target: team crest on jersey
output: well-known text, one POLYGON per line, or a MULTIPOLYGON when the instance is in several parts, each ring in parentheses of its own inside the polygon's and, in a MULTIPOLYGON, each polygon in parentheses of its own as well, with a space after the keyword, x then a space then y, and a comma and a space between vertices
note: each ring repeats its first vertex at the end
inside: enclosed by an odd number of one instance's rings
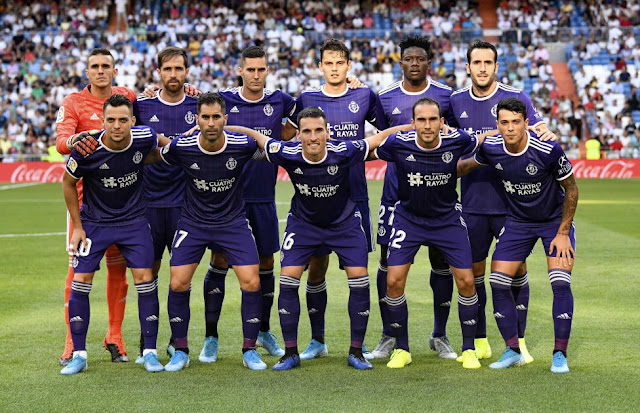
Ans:
POLYGON ((72 267, 75 268, 77 267, 79 262, 78 263, 78 258, 74 256, 72 260, 72 267))
POLYGON ((188 111, 185 115, 184 119, 186 123, 191 124, 193 124, 195 121, 195 116, 192 111, 188 111))
POLYGON ((232 157, 230 157, 225 164, 225 165, 227 168, 227 169, 231 170, 235 169, 237 165, 237 161, 232 157))
POLYGON ((378 235, 380 236, 384 236, 386 233, 386 228, 385 230, 384 226, 380 225, 379 227, 378 225, 378 235))
POLYGON ((273 114, 274 110, 272 106, 268 103, 264 106, 263 111, 266 116, 270 116, 273 114))
POLYGON ((281 146, 281 143, 279 142, 271 142, 268 147, 268 152, 271 153, 276 153, 280 150, 281 146))
POLYGON ((65 110, 64 106, 61 106, 59 109, 57 116, 56 123, 60 123, 64 121, 65 110))
POLYGON ((327 168, 327 172, 331 175, 336 175, 338 171, 338 165, 329 165, 327 168))
POLYGON ((491 108, 491 114, 495 117, 497 118, 497 104, 495 105, 491 108))
POLYGON ((453 156, 452 152, 448 151, 444 153, 443 152, 442 159, 445 163, 449 163, 453 160, 453 156))
POLYGON ((349 104, 348 108, 351 112, 355 114, 356 113, 359 111, 359 106, 355 101, 351 101, 349 104))
POLYGON ((538 172, 538 168, 533 163, 529 163, 526 168, 526 172, 530 174, 530 175, 534 175, 538 172))
POLYGON ((142 153, 140 151, 136 151, 136 152, 133 157, 133 161, 135 164, 139 164, 142 161, 143 157, 142 153))
POLYGON ((75 172, 78 166, 77 161, 73 158, 70 157, 67 163, 67 167, 73 172, 75 172))

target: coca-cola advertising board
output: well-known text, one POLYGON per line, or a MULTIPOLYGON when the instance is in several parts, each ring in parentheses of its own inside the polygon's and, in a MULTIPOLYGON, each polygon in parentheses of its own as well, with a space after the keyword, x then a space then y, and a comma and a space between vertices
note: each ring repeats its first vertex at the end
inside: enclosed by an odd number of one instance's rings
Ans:
MULTIPOLYGON (((16 163, 0 163, 0 182, 7 183, 46 182, 61 182, 65 169, 65 163, 31 162, 18 162, 16 163)), ((576 178, 599 178, 603 179, 620 178, 640 178, 640 159, 607 159, 603 160, 571 160, 576 178)), ((368 180, 383 180, 386 170, 386 162, 378 160, 365 163, 366 176, 368 180)), ((278 174, 278 181, 290 181, 289 177, 285 170, 280 167, 278 174)))

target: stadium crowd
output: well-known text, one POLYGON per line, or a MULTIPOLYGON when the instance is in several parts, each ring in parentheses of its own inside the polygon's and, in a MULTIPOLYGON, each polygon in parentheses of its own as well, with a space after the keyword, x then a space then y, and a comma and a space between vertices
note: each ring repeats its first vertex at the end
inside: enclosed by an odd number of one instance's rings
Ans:
MULTIPOLYGON (((400 78, 399 55, 395 43, 404 32, 431 32, 434 53, 430 76, 456 89, 469 83, 465 70, 466 46, 483 21, 471 2, 451 2, 428 0, 408 2, 392 1, 366 6, 354 1, 224 1, 201 2, 173 1, 130 2, 127 30, 106 31, 110 19, 108 2, 69 0, 60 2, 17 3, 16 7, 0 6, 1 93, 0 114, 0 161, 34 160, 45 153, 55 138, 55 116, 62 97, 83 87, 86 81, 83 71, 86 52, 94 47, 107 46, 114 52, 119 70, 117 83, 141 92, 147 85, 157 82, 154 58, 158 51, 170 44, 186 48, 192 59, 189 82, 204 92, 238 85, 237 60, 241 50, 254 43, 265 48, 273 75, 268 78, 267 88, 281 89, 295 96, 306 87, 322 84, 322 76, 317 67, 319 46, 328 35, 342 39, 352 51, 352 74, 376 91, 400 78)), ((640 47, 633 34, 621 29, 638 21, 637 5, 625 6, 625 2, 617 1, 601 5, 594 2, 531 2, 514 0, 501 2, 498 8, 498 26, 508 34, 511 27, 526 29, 520 40, 504 35, 500 46, 499 81, 527 91, 549 125, 558 129, 565 149, 576 151, 580 140, 587 137, 582 128, 602 126, 605 149, 616 140, 610 133, 634 124, 625 120, 624 111, 639 109, 637 91, 640 81, 633 66, 629 78, 634 88, 621 97, 610 90, 613 83, 601 78, 595 83, 580 70, 576 75, 579 105, 558 94, 544 39, 556 26, 597 25, 609 23, 608 37, 598 38, 596 32, 578 36, 571 56, 582 61, 605 50, 619 58, 608 64, 625 83, 620 61, 631 60, 640 66, 640 47)), ((638 156, 636 133, 630 130, 631 149, 619 151, 621 156, 638 156)))

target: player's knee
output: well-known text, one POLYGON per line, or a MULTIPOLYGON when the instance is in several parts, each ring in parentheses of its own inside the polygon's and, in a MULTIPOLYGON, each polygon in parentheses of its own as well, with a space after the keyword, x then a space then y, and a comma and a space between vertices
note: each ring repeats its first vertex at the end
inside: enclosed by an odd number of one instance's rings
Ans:
POLYGON ((92 283, 94 273, 75 273, 72 281, 76 281, 84 283, 92 283))
POLYGON ((190 287, 190 281, 178 279, 179 278, 172 277, 171 281, 170 282, 170 289, 176 292, 178 292, 187 291, 190 287))
POLYGON ((152 269, 148 268, 140 269, 141 268, 135 269, 132 268, 131 270, 134 281, 135 284, 146 282, 153 281, 154 277, 153 274, 152 269))
POLYGON ((516 276, 519 277, 523 276, 526 272, 527 274, 527 267, 526 262, 523 262, 518 268, 517 273, 516 271, 516 276))
POLYGON ((260 289, 260 282, 259 277, 252 277, 250 278, 244 278, 240 280, 239 279, 240 287, 241 289, 247 291, 256 291, 260 289))

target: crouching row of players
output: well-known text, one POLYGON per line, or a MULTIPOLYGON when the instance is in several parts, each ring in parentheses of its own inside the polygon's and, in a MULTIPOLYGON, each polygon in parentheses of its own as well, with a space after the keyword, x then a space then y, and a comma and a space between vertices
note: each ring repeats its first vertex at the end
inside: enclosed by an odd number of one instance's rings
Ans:
MULTIPOLYGON (((320 108, 308 107, 298 115, 298 142, 275 141, 253 130, 237 126, 226 126, 225 101, 215 93, 204 94, 197 100, 199 134, 167 141, 148 127, 135 127, 129 100, 116 94, 104 103, 104 128, 99 137, 100 147, 86 158, 73 151, 69 160, 63 186, 74 229, 69 249, 74 256, 75 273, 68 310, 75 356, 61 374, 75 374, 87 368, 85 340, 89 321, 89 294, 93 275, 106 248, 116 243, 132 271, 139 298, 139 316, 144 344, 143 358, 146 371, 177 371, 189 365, 188 327, 191 278, 207 247, 225 253, 238 278, 242 292, 243 364, 252 370, 268 368, 255 349, 261 317, 261 302, 258 255, 244 211, 240 183, 245 162, 261 157, 286 169, 295 188, 281 249, 281 271, 278 309, 286 351, 272 369, 287 370, 301 365, 296 341, 300 311, 298 288, 305 266, 321 246, 336 252, 348 276, 351 335, 348 364, 357 369, 372 369, 362 350, 370 308, 367 243, 359 211, 350 196, 349 168, 368 159, 380 158, 397 164, 399 180, 399 202, 395 210, 388 257, 387 328, 396 337, 396 346, 387 367, 398 368, 409 364, 408 315, 404 287, 410 266, 421 244, 440 248, 451 266, 459 290, 458 305, 463 338, 462 363, 465 368, 480 368, 474 345, 478 312, 469 243, 455 187, 457 176, 483 163, 493 164, 504 179, 512 213, 495 254, 491 278, 498 324, 508 349, 493 368, 522 364, 517 345, 515 304, 507 282, 538 238, 542 238, 549 257, 550 277, 567 291, 574 258, 572 220, 577 202, 577 192, 570 165, 557 145, 538 142, 526 132, 526 107, 516 99, 506 99, 498 104, 498 124, 501 134, 489 137, 473 159, 457 162, 464 155, 475 151, 484 138, 458 130, 443 134, 439 103, 426 97, 414 104, 412 124, 388 129, 364 140, 327 142, 326 117, 320 108), (166 367, 159 363, 156 348, 159 313, 157 283, 152 274, 153 248, 142 195, 143 164, 162 161, 183 167, 187 181, 185 200, 172 248, 168 310, 175 352, 166 367), (86 197, 79 212, 75 183, 83 177, 86 197)), ((556 346, 563 357, 568 342, 573 302, 563 304, 564 323, 556 328, 556 346)))

